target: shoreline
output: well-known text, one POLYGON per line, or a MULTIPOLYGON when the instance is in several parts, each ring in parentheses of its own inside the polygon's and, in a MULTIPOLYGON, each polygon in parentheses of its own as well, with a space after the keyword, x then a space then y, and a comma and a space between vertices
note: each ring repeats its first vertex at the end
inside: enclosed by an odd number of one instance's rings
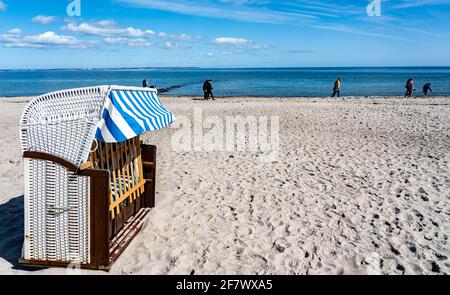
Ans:
MULTIPOLYGON (((375 99, 386 100, 410 100, 441 99, 446 99, 450 98, 450 94, 448 95, 439 95, 417 96, 410 97, 398 96, 383 95, 377 96, 342 96, 338 98, 337 97, 333 98, 329 96, 215 96, 216 100, 235 100, 250 99, 273 100, 312 100, 310 99, 329 100, 339 101, 346 100, 362 100, 366 99, 371 100, 375 99)), ((194 101, 204 101, 203 96, 178 95, 162 94, 157 95, 162 99, 172 99, 176 98, 183 99, 190 99, 194 101)), ((30 101, 35 98, 39 97, 39 95, 34 96, 0 96, 0 101, 7 102, 13 100, 17 100, 20 102, 30 101)), ((215 101, 209 100, 211 102, 215 101)))

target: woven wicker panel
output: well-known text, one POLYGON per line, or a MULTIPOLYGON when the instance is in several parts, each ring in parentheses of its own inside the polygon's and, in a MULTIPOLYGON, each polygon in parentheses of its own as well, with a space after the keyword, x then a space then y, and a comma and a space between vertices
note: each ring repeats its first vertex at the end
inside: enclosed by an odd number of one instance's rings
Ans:
POLYGON ((80 263, 84 264, 89 262, 89 183, 88 178, 77 176, 69 172, 63 167, 47 161, 25 159, 25 234, 24 255, 25 259, 51 261, 59 261, 80 263))
POLYGON ((86 161, 89 155, 90 149, 96 130, 101 115, 101 111, 108 91, 108 87, 101 87, 85 88, 56 92, 44 95, 32 101, 25 110, 21 120, 21 143, 23 151, 37 151, 51 154, 67 160, 77 166, 86 161))

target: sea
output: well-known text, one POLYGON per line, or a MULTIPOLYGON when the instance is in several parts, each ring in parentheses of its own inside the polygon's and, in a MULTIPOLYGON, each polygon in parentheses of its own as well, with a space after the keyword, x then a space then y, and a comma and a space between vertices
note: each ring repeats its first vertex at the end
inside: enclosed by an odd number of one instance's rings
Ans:
POLYGON ((208 79, 213 80, 214 92, 215 96, 220 97, 247 96, 260 97, 326 97, 331 95, 334 82, 340 76, 342 83, 341 96, 400 96, 404 95, 406 82, 409 77, 414 78, 416 89, 416 95, 422 95, 422 86, 427 83, 431 83, 432 95, 450 95, 450 67, 349 67, 345 68, 218 68, 214 69, 202 68, 150 68, 128 69, 76 69, 34 70, 0 70, 0 97, 25 96, 33 96, 64 89, 101 85, 113 85, 140 86, 143 79, 147 79, 150 85, 154 85, 160 89, 170 89, 160 95, 183 96, 203 96, 202 86, 204 81, 208 79))

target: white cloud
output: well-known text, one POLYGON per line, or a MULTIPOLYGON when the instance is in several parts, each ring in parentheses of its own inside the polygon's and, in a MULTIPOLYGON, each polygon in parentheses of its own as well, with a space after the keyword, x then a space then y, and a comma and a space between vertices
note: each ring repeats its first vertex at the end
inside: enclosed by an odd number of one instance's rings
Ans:
POLYGON ((161 47, 161 48, 166 49, 173 49, 178 47, 179 46, 175 43, 169 42, 171 41, 166 41, 161 47))
POLYGON ((116 22, 112 20, 106 20, 96 21, 77 23, 76 21, 66 20, 67 24, 61 28, 62 30, 82 35, 102 37, 103 42, 109 45, 116 45, 118 44, 130 47, 147 47, 151 45, 147 40, 157 35, 161 40, 161 44, 157 45, 161 48, 165 49, 186 48, 190 48, 190 47, 179 43, 196 42, 202 40, 202 37, 198 36, 192 36, 184 33, 180 34, 170 34, 163 32, 156 33, 155 31, 149 29, 145 30, 139 28, 129 27, 126 28, 118 26, 116 22))
POLYGON ((249 49, 266 49, 269 47, 267 46, 262 44, 258 44, 250 40, 244 39, 245 38, 225 37, 220 37, 220 38, 213 39, 212 44, 220 46, 225 46, 234 48, 249 49))
POLYGON ((56 18, 52 16, 39 15, 35 17, 31 20, 35 23, 42 24, 48 24, 55 21, 56 19, 56 18))
POLYGON ((95 22, 95 23, 101 27, 114 27, 116 24, 116 22, 112 20, 102 20, 95 22))
POLYGON ((20 35, 22 32, 22 30, 18 28, 15 28, 10 30, 6 33, 8 34, 15 35, 20 35))
POLYGON ((105 43, 112 45, 123 45, 129 47, 148 47, 152 44, 146 40, 141 38, 135 39, 120 37, 116 38, 110 37, 108 37, 104 39, 105 43))
POLYGON ((79 40, 74 37, 70 36, 58 35, 51 31, 45 33, 37 35, 27 36, 24 39, 25 41, 33 44, 50 45, 59 46, 63 46, 75 48, 83 48, 87 47, 89 43, 84 42, 79 40))
POLYGON ((2 11, 6 10, 7 6, 3 1, 0 1, 0 11, 2 11))
POLYGON ((187 34, 183 33, 178 35, 174 34, 168 34, 164 32, 160 32, 158 35, 161 39, 165 39, 173 41, 176 41, 191 42, 199 41, 203 38, 199 36, 191 36, 187 34))
POLYGON ((159 46, 160 48, 165 49, 191 49, 192 47, 184 44, 173 41, 167 41, 169 40, 165 41, 161 44, 159 46))
POLYGON ((44 33, 36 35, 29 35, 22 38, 17 35, 9 34, 0 35, 0 42, 5 44, 3 45, 6 47, 37 48, 46 48, 59 47, 74 48, 78 48, 82 49, 92 47, 96 45, 96 43, 92 41, 85 41, 79 40, 74 37, 70 36, 58 35, 51 31, 49 31, 44 33))
POLYGON ((149 30, 143 30, 131 27, 125 28, 118 27, 114 20, 104 20, 100 21, 88 23, 86 22, 79 24, 72 22, 63 27, 62 29, 68 31, 80 34, 106 37, 117 36, 137 38, 150 37, 156 35, 155 31, 149 30))

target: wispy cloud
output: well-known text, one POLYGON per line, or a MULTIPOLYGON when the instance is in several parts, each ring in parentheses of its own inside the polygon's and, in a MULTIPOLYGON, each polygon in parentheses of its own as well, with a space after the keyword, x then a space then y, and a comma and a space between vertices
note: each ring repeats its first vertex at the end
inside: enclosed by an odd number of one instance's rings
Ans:
POLYGON ((283 0, 279 1, 269 0, 217 0, 213 1, 201 0, 176 0, 172 1, 154 0, 114 0, 117 2, 124 3, 132 6, 173 12, 183 14, 207 17, 229 19, 247 22, 268 23, 290 23, 294 22, 298 23, 307 22, 318 19, 322 17, 331 18, 365 13, 365 8, 368 3, 358 3, 358 5, 353 5, 337 3, 331 3, 321 0, 316 1, 308 0, 283 0))
POLYGON ((450 5, 450 0, 402 0, 401 3, 390 6, 395 9, 401 9, 418 7, 427 6, 446 5, 450 5))
POLYGON ((166 40, 174 41, 193 42, 199 41, 203 39, 201 36, 193 36, 183 33, 176 35, 178 34, 168 34, 164 32, 160 32, 158 35, 161 39, 166 40))
POLYGON ((407 19, 390 15, 383 15, 379 17, 360 18, 361 22, 369 23, 373 25, 380 30, 382 30, 386 33, 388 31, 397 32, 400 30, 406 32, 402 35, 407 36, 411 36, 411 32, 413 33, 417 33, 433 37, 439 38, 440 36, 439 34, 430 30, 423 28, 424 25, 419 23, 414 23, 411 19, 407 19))
MULTIPOLYGON (((172 1, 154 0, 114 0, 117 2, 123 3, 131 6, 172 12, 181 14, 234 20, 246 22, 262 23, 283 24, 306 26, 322 30, 330 30, 350 34, 354 34, 382 38, 405 40, 403 37, 397 37, 395 33, 374 33, 371 28, 361 26, 361 20, 357 19, 363 17, 368 18, 366 8, 369 1, 360 1, 340 3, 321 0, 316 1, 310 0, 294 0, 290 1, 284 0, 279 1, 269 0, 216 0, 212 1, 200 0, 176 0, 172 1)), ((430 0, 434 2, 448 2, 443 0, 430 0)))
POLYGON ((115 0, 115 1, 133 6, 172 12, 176 13, 207 17, 237 20, 246 22, 269 23, 286 23, 294 20, 294 16, 281 12, 277 12, 263 6, 262 4, 265 4, 269 1, 230 1, 224 0, 214 1, 198 0, 200 1, 188 0, 176 0, 172 1, 156 0, 115 0))
POLYGON ((205 53, 201 53, 200 55, 205 57, 209 57, 210 58, 215 56, 215 54, 211 52, 207 52, 205 53))
POLYGON ((159 48, 170 50, 168 49, 190 49, 192 48, 190 45, 182 44, 176 42, 170 41, 166 41, 159 45, 159 48))
POLYGON ((39 16, 34 17, 32 20, 34 23, 43 24, 48 24, 55 21, 57 19, 53 16, 37 15, 39 16))
POLYGON ((171 41, 166 41, 165 43, 160 46, 160 48, 165 49, 173 49, 178 48, 179 45, 177 43, 169 42, 171 41))
POLYGON ((305 50, 295 49, 293 50, 288 50, 285 52, 292 54, 310 54, 315 52, 312 50, 305 50))
POLYGON ((7 34, 14 35, 20 35, 22 32, 22 30, 18 28, 14 28, 9 30, 8 29, 7 34))
POLYGON ((368 30, 364 30, 352 27, 344 24, 332 23, 326 23, 322 24, 312 25, 312 27, 340 32, 349 33, 357 35, 366 36, 377 37, 381 38, 397 40, 404 41, 408 41, 409 39, 385 33, 379 33, 374 31, 368 30))
POLYGON ((283 2, 285 7, 286 11, 293 12, 299 12, 313 15, 329 17, 338 17, 361 14, 364 10, 366 3, 361 4, 357 2, 357 5, 353 4, 352 5, 335 2, 331 2, 304 0, 290 1, 283 2))
POLYGON ((4 2, 0 0, 0 11, 3 11, 7 9, 7 6, 4 2))
POLYGON ((120 37, 116 38, 110 37, 106 37, 104 40, 105 43, 109 45, 122 45, 128 47, 138 47, 142 48, 151 46, 151 44, 148 40, 140 38, 135 39, 131 38, 120 37))
POLYGON ((131 27, 124 28, 118 27, 115 21, 111 20, 102 20, 102 21, 78 23, 72 22, 61 28, 64 30, 75 33, 86 35, 98 36, 107 37, 113 36, 132 37, 136 38, 149 37, 154 36, 156 33, 152 30, 143 30, 131 27))
POLYGON ((220 37, 215 39, 211 42, 211 43, 215 45, 228 47, 242 49, 250 49, 257 50, 262 49, 266 49, 269 47, 266 45, 260 44, 253 42, 253 41, 242 38, 228 37, 220 37))
POLYGON ((222 50, 221 55, 230 56, 235 54, 231 51, 223 51, 222 50))
POLYGON ((44 33, 36 35, 28 35, 24 37, 21 36, 15 32, 16 34, 7 33, 7 34, 0 35, 0 43, 3 43, 3 47, 28 48, 38 48, 42 49, 49 48, 87 48, 91 47, 96 46, 96 43, 92 41, 83 41, 71 36, 59 35, 51 31, 49 31, 44 33))

